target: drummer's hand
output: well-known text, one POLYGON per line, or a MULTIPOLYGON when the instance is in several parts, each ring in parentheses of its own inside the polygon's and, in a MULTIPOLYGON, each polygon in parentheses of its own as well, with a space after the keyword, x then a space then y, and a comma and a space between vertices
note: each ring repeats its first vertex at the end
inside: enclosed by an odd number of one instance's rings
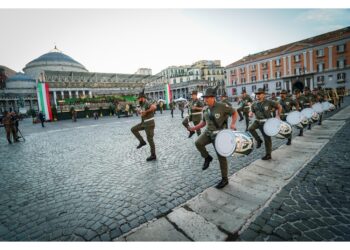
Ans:
POLYGON ((194 131, 193 128, 194 127, 189 126, 188 125, 187 130, 191 132, 194 131))
POLYGON ((279 115, 278 115, 277 114, 275 118, 279 119, 280 121, 281 119, 279 115))
POLYGON ((231 129, 236 131, 236 125, 235 124, 231 124, 230 129, 231 127, 231 129))
POLYGON ((250 111, 249 113, 249 117, 252 118, 253 116, 253 112, 250 111))

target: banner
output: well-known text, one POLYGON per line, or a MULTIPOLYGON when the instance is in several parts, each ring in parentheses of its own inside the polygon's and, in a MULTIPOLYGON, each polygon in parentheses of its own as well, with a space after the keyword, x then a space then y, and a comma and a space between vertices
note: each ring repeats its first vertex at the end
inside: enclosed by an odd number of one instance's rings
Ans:
POLYGON ((45 120, 49 120, 51 121, 53 119, 52 114, 50 102, 49 89, 49 87, 47 83, 38 83, 37 90, 37 97, 39 109, 40 113, 41 111, 45 116, 45 120))
POLYGON ((165 87, 165 99, 168 110, 171 107, 169 106, 172 101, 172 95, 170 87, 170 84, 166 84, 165 87))

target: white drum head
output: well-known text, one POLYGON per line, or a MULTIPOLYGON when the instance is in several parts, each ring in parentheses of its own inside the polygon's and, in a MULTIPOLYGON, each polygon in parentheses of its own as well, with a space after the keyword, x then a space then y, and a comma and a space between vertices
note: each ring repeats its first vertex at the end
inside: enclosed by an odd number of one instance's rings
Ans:
POLYGON ((323 111, 329 111, 331 104, 332 103, 327 102, 323 102, 322 105, 323 111))
POLYGON ((311 108, 306 108, 302 110, 301 113, 308 119, 310 119, 312 116, 314 112, 315 111, 311 108))
POLYGON ((312 108, 313 109, 318 113, 322 113, 323 111, 323 107, 321 103, 317 103, 313 105, 312 108))
POLYGON ((225 130, 220 131, 217 135, 215 139, 215 148, 218 154, 224 157, 228 157, 228 156, 232 155, 236 147, 236 144, 235 135, 233 131, 229 129, 225 129, 225 130))
POLYGON ((278 134, 280 129, 280 120, 276 118, 269 118, 265 123, 263 129, 266 135, 270 136, 274 136, 278 134))
POLYGON ((287 122, 292 125, 296 125, 300 123, 302 119, 302 115, 301 112, 297 111, 292 111, 294 112, 290 112, 286 118, 287 122))

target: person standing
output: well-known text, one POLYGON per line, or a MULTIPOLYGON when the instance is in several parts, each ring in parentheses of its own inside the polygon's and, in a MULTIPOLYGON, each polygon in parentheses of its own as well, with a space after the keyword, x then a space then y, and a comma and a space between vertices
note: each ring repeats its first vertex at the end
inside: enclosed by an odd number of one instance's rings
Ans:
POLYGON ((184 113, 185 103, 182 101, 181 100, 178 104, 179 109, 181 112, 181 118, 184 118, 183 113, 184 113))
POLYGON ((45 120, 45 116, 44 115, 40 110, 39 115, 39 119, 41 123, 42 127, 46 127, 44 125, 45 120))
POLYGON ((12 117, 11 113, 10 113, 7 111, 4 112, 4 118, 3 116, 2 122, 4 126, 6 132, 6 136, 9 144, 12 144, 11 137, 11 132, 14 142, 19 142, 19 141, 16 134, 15 123, 12 117))
MULTIPOLYGON (((230 127, 232 130, 236 130, 236 123, 238 115, 235 109, 231 107, 227 104, 216 102, 216 89, 208 88, 205 93, 204 98, 206 105, 203 109, 203 118, 201 122, 197 125, 193 127, 189 127, 189 131, 195 131, 202 128, 206 126, 205 131, 196 139, 195 145, 197 149, 205 160, 203 165, 202 170, 205 170, 209 167, 210 163, 213 159, 209 154, 205 146, 211 143, 215 146, 215 138, 218 132, 224 129, 224 122, 227 120, 228 116, 232 116, 231 124, 230 127)), ((228 184, 228 166, 226 157, 221 156, 217 152, 217 156, 220 164, 221 175, 222 179, 216 186, 216 188, 220 189, 224 187, 228 184)))
POLYGON ((164 104, 161 100, 159 103, 160 112, 162 115, 163 110, 163 106, 164 104))
POLYGON ((138 97, 139 105, 140 103, 140 108, 138 111, 141 117, 141 123, 140 123, 136 125, 131 128, 131 131, 139 141, 139 145, 137 146, 137 150, 138 149, 146 145, 146 143, 143 138, 138 131, 145 130, 146 134, 147 140, 150 146, 151 156, 146 159, 147 161, 151 161, 156 160, 156 155, 154 139, 153 140, 154 134, 155 125, 154 116, 154 111, 156 110, 156 106, 152 103, 149 103, 147 100, 143 89, 143 91, 139 93, 138 97))
POLYGON ((271 112, 274 107, 277 111, 276 118, 280 120, 280 116, 282 109, 280 104, 274 101, 265 99, 265 92, 261 87, 255 92, 257 100, 253 103, 251 108, 252 110, 250 115, 252 116, 252 113, 255 113, 256 120, 254 122, 249 128, 248 130, 252 135, 255 139, 257 143, 257 148, 261 148, 262 140, 257 134, 256 129, 259 129, 262 134, 264 138, 265 146, 265 151, 266 153, 262 160, 270 160, 271 158, 272 146, 272 142, 271 137, 266 135, 263 129, 264 124, 267 119, 272 118, 271 112))
POLYGON ((173 118, 174 114, 174 110, 176 106, 176 104, 173 100, 169 105, 170 106, 172 118, 173 118))
MULTIPOLYGON (((306 99, 307 100, 305 104, 304 102, 304 108, 312 108, 312 106, 315 102, 315 98, 314 97, 310 91, 309 87, 305 87, 304 90, 304 96, 306 99)), ((311 121, 308 125, 308 130, 311 130, 311 121)))
MULTIPOLYGON (((182 123, 185 128, 188 129, 189 125, 189 121, 190 123, 192 121, 194 125, 195 125, 199 124, 202 118, 202 110, 204 105, 202 101, 198 99, 197 95, 198 93, 198 91, 194 90, 191 94, 191 98, 192 98, 188 105, 188 116, 186 116, 182 123)), ((193 136, 195 132, 191 131, 190 130, 188 138, 190 138, 193 136)), ((201 132, 201 130, 200 129, 196 131, 198 136, 200 136, 201 132)))
MULTIPOLYGON (((293 107, 296 107, 296 110, 300 109, 298 103, 294 100, 293 100, 288 97, 287 96, 287 92, 286 90, 282 90, 280 94, 280 100, 278 101, 282 108, 281 116, 281 120, 286 121, 287 115, 287 113, 291 112, 293 107)), ((293 134, 289 134, 287 138, 288 140, 286 144, 287 145, 291 145, 292 135, 293 134)))

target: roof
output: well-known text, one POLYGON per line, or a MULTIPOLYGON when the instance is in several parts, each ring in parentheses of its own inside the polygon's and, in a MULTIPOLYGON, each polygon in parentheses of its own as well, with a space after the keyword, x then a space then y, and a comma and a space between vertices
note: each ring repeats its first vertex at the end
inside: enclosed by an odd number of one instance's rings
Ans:
POLYGON ((35 79, 34 79, 27 75, 23 73, 19 72, 14 75, 8 78, 6 81, 7 82, 19 81, 26 82, 35 82, 35 79))
POLYGON ((264 51, 254 54, 246 56, 239 60, 225 67, 229 68, 242 65, 253 62, 270 58, 284 54, 290 53, 296 51, 302 50, 308 48, 318 46, 322 44, 327 43, 345 38, 350 37, 350 26, 334 31, 326 33, 299 41, 281 46, 276 48, 264 51))

